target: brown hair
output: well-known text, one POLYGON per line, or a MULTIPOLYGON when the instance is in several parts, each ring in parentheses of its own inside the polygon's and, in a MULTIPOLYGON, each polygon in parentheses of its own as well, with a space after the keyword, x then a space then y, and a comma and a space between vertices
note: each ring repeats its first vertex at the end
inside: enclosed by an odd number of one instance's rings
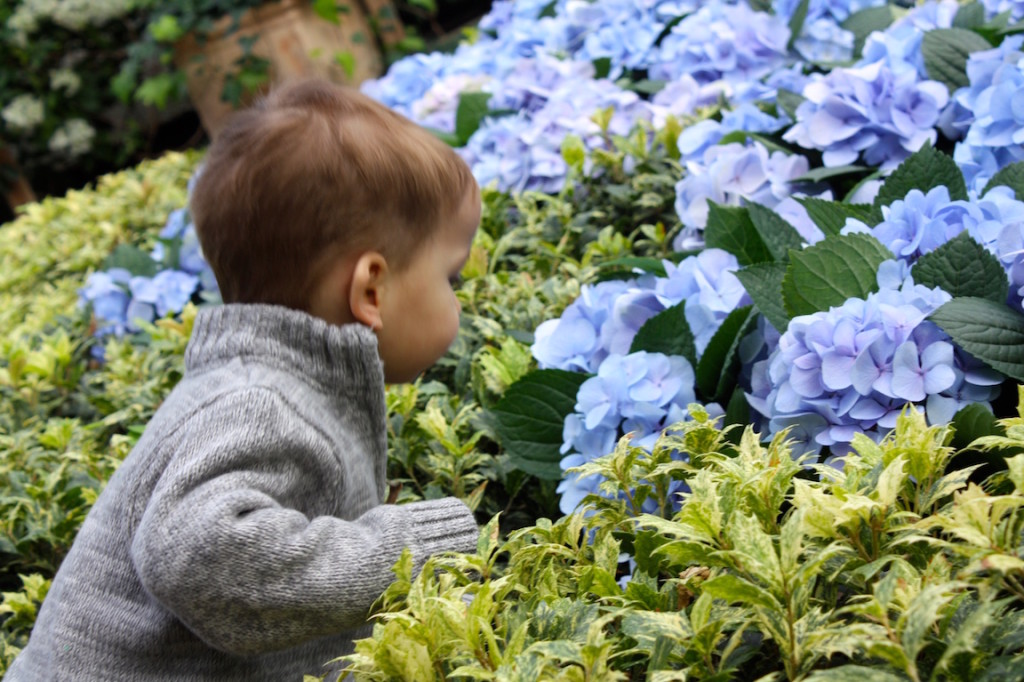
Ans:
POLYGON ((378 249, 394 268, 401 269, 446 216, 454 214, 476 183, 467 165, 453 150, 424 129, 354 89, 316 80, 287 85, 273 92, 253 108, 235 114, 211 145, 191 198, 192 215, 203 253, 213 270, 225 302, 261 302, 305 309, 322 268, 342 254, 378 249))

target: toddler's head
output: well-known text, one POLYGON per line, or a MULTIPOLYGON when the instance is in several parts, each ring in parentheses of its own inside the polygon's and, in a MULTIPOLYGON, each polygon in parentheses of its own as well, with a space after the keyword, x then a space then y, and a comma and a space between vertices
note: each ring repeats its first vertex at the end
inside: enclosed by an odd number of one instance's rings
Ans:
POLYGON ((361 322, 376 330, 387 381, 408 381, 440 357, 453 340, 458 326, 458 305, 450 284, 465 262, 479 219, 479 192, 469 168, 453 150, 425 130, 355 90, 323 81, 308 81, 279 88, 254 107, 236 114, 211 145, 190 203, 201 247, 215 274, 225 303, 268 303, 303 310, 335 324, 361 322))

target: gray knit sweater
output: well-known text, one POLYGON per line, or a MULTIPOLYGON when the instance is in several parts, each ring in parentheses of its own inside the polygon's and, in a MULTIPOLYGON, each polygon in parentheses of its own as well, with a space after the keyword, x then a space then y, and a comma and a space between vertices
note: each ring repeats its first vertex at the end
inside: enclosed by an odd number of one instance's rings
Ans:
POLYGON ((397 506, 381 504, 385 494, 386 437, 383 374, 373 333, 360 325, 336 327, 305 314, 274 306, 230 305, 201 310, 185 357, 186 375, 153 417, 141 439, 99 497, 56 576, 28 644, 5 677, 9 682, 74 681, 299 681, 304 674, 323 674, 325 662, 350 651, 352 638, 367 635, 366 610, 393 579, 390 568, 408 546, 418 566, 433 552, 474 550, 478 530, 467 506, 453 498, 397 506))

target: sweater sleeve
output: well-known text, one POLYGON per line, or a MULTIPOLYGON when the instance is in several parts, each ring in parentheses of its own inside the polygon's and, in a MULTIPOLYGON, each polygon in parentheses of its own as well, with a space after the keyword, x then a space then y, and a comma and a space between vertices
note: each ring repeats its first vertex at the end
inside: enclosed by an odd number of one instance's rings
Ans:
POLYGON ((141 581, 148 592, 210 646, 229 653, 245 655, 292 647, 312 638, 336 633, 363 624, 369 607, 394 579, 391 568, 408 546, 418 569, 431 554, 446 551, 474 551, 478 531, 472 513, 460 500, 449 498, 402 505, 377 505, 350 521, 327 514, 311 513, 311 500, 347 495, 343 461, 366 453, 332 453, 328 440, 271 391, 261 389, 234 393, 197 412, 179 432, 171 459, 151 497, 132 541, 132 558, 141 581))

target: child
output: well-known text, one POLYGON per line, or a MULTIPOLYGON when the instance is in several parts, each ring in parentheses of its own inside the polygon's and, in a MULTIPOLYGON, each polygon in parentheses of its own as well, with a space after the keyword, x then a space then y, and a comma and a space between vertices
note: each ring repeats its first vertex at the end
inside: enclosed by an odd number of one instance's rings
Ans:
POLYGON ((31 640, 5 677, 9 682, 155 680, 284 681, 324 672, 324 663, 351 650, 352 639, 368 635, 367 610, 393 578, 390 568, 408 547, 418 567, 434 552, 474 550, 478 531, 469 508, 455 498, 385 506, 386 436, 384 382, 410 382, 444 353, 456 335, 460 308, 450 284, 465 264, 480 216, 479 188, 458 155, 424 130, 353 90, 315 81, 286 87, 236 117, 212 145, 190 201, 201 246, 216 275, 225 305, 200 310, 185 357, 185 374, 93 507, 43 603, 31 640))

